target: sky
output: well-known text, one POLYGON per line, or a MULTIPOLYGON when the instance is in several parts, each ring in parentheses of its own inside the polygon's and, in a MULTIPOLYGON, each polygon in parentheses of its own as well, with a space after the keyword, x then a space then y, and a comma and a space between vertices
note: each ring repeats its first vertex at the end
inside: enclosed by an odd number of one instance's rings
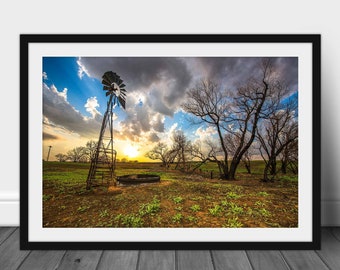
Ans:
MULTIPOLYGON (((124 82, 127 93, 125 110, 117 105, 114 110, 114 145, 119 159, 126 158, 130 160, 149 161, 145 156, 146 152, 150 150, 159 142, 170 143, 173 132, 177 130, 182 130, 191 142, 201 142, 216 135, 215 129, 205 125, 192 125, 189 120, 189 115, 181 110, 181 105, 185 98, 185 93, 203 79, 208 79, 218 83, 224 89, 233 91, 248 79, 259 75, 258 66, 262 59, 258 57, 113 57, 76 57, 44 57, 42 70, 43 118, 43 159, 46 159, 49 147, 52 146, 49 160, 55 160, 55 155, 59 153, 65 153, 75 147, 84 146, 88 140, 98 140, 99 133, 106 108, 107 98, 101 82, 102 75, 107 71, 116 72, 124 82)), ((272 57, 278 76, 284 80, 293 95, 297 96, 298 86, 298 57, 272 57)))

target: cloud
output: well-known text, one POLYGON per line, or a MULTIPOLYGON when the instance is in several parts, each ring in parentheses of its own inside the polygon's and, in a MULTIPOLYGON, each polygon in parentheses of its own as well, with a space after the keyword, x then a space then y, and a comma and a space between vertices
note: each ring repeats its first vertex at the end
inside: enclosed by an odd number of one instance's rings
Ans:
POLYGON ((78 76, 81 80, 86 73, 87 76, 91 76, 86 68, 81 62, 80 60, 82 59, 80 57, 77 61, 78 67, 78 76))
POLYGON ((150 136, 154 139, 156 139, 155 135, 151 135, 160 132, 164 132, 164 117, 159 113, 154 113, 147 104, 136 103, 134 107, 129 107, 126 111, 126 118, 120 122, 120 128, 119 132, 121 137, 127 138, 133 141, 141 141, 142 136, 150 136))
POLYGON ((151 133, 149 136, 149 141, 153 143, 155 142, 159 142, 160 140, 159 136, 155 133, 151 133))
POLYGON ((44 142, 46 140, 58 140, 61 138, 57 136, 49 133, 43 132, 43 138, 44 142))
POLYGON ((96 97, 90 97, 89 99, 88 97, 86 104, 83 106, 87 109, 85 110, 90 113, 92 117, 93 120, 97 115, 101 115, 99 111, 96 108, 100 106, 96 97))
POLYGON ((214 127, 210 126, 205 129, 202 127, 200 127, 196 130, 195 135, 198 136, 199 140, 203 142, 204 141, 207 139, 211 138, 213 135, 217 134, 217 133, 214 127))
POLYGON ((42 75, 43 80, 47 80, 48 78, 47 73, 45 72, 43 72, 42 75))
POLYGON ((192 80, 192 75, 184 59, 172 57, 81 57, 77 62, 82 74, 84 73, 101 81, 101 76, 107 71, 111 70, 120 75, 126 85, 127 94, 126 101, 126 117, 120 124, 120 136, 128 138, 134 141, 139 141, 142 134, 156 139, 156 134, 164 131, 164 117, 168 116, 172 117, 179 108, 187 90, 192 80))
POLYGON ((164 123, 165 117, 160 114, 154 114, 151 120, 151 124, 153 128, 156 132, 164 132, 165 128, 164 127, 164 123))
POLYGON ((154 111, 162 114, 168 116, 173 116, 175 109, 176 108, 171 108, 167 106, 167 105, 164 101, 164 97, 161 90, 159 89, 152 89, 148 94, 148 99, 146 100, 146 104, 154 111))
MULTIPOLYGON (((190 59, 190 66, 202 67, 201 68, 202 79, 208 79, 213 80, 222 85, 224 89, 232 90, 246 82, 250 77, 261 78, 261 70, 260 65, 263 59, 262 57, 199 57, 190 59)), ((298 88, 298 57, 270 57, 277 76, 288 85, 291 91, 296 91, 298 88)))
POLYGON ((129 96, 142 93, 151 100, 149 102, 151 108, 156 111, 168 115, 172 115, 175 110, 179 107, 181 99, 192 80, 192 75, 184 60, 180 58, 168 57, 94 57, 83 57, 78 59, 77 63, 81 69, 85 69, 87 74, 91 74, 91 76, 101 80, 102 75, 107 71, 111 70, 120 75, 127 87, 127 101, 129 101, 129 96))
POLYGON ((100 129, 102 117, 97 113, 94 118, 86 118, 70 104, 67 100, 67 90, 65 87, 63 91, 59 92, 57 88, 53 85, 49 87, 43 82, 43 110, 44 122, 63 128, 71 132, 77 133, 82 136, 89 136, 87 137, 97 136, 98 132, 100 129))
MULTIPOLYGON (((134 141, 139 141, 142 134, 149 136, 159 133, 164 132, 164 117, 172 117, 180 108, 181 104, 184 100, 186 91, 195 85, 198 80, 207 78, 215 81, 221 85, 222 89, 235 90, 239 85, 244 83, 251 77, 259 76, 260 69, 258 68, 263 58, 257 57, 82 57, 77 59, 79 75, 80 79, 85 74, 101 81, 101 78, 104 73, 111 70, 120 75, 126 85, 127 94, 126 101, 126 117, 120 124, 120 136, 128 138, 134 141)), ((277 72, 287 83, 289 87, 297 89, 297 73, 298 63, 297 58, 291 57, 277 58, 273 57, 272 60, 277 72)), ((97 107, 92 106, 87 109, 93 117, 96 113, 97 107)))

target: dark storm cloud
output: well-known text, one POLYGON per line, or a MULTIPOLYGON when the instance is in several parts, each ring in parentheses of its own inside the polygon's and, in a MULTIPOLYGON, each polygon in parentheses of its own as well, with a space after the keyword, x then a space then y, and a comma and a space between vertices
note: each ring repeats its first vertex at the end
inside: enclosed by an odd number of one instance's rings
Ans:
POLYGON ((79 63, 86 68, 88 75, 95 77, 101 80, 101 76, 107 71, 112 70, 121 76, 127 86, 128 93, 132 93, 136 91, 148 92, 153 85, 162 85, 166 84, 166 86, 158 90, 162 92, 162 99, 158 102, 162 102, 165 107, 169 108, 173 108, 178 102, 191 81, 191 74, 182 58, 166 57, 116 57, 112 58, 102 57, 86 57, 79 59, 79 63))
MULTIPOLYGON (((146 102, 144 103, 152 109, 152 111, 160 113, 163 115, 172 116, 174 112, 174 110, 178 107, 170 108, 163 102, 162 103, 163 97, 163 95, 161 90, 159 89, 153 89, 148 93, 146 102)), ((179 101, 177 105, 179 105, 180 101, 179 101)), ((184 90, 183 93, 185 93, 184 90)))
MULTIPOLYGON (((224 88, 232 90, 246 82, 250 78, 260 78, 261 74, 261 70, 260 65, 263 58, 259 57, 230 57, 226 58, 214 57, 201 57, 196 59, 191 63, 201 66, 204 71, 203 79, 208 79, 213 80, 221 84, 224 88)), ((291 91, 296 91, 298 83, 298 57, 270 57, 275 71, 281 80, 285 82, 291 91)))
POLYGON ((285 82, 292 91, 297 91, 298 89, 298 58, 296 57, 286 57, 284 58, 277 58, 274 60, 274 64, 280 74, 285 82))

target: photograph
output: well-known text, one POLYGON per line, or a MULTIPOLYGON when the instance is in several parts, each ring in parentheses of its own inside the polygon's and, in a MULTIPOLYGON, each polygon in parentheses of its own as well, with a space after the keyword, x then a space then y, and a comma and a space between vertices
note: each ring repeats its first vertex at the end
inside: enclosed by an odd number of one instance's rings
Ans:
POLYGON ((179 227, 203 228, 298 227, 298 132, 298 57, 44 57, 42 69, 43 119, 43 227, 179 227))

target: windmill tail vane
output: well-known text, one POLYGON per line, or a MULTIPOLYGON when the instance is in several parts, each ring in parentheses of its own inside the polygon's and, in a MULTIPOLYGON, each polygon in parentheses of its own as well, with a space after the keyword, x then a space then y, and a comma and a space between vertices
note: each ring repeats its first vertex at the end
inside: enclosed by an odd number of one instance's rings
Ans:
POLYGON ((87 178, 87 183, 86 188, 90 190, 92 186, 103 184, 108 184, 114 180, 114 174, 116 159, 116 152, 113 148, 113 114, 112 110, 117 106, 121 106, 125 110, 126 102, 126 91, 124 82, 117 73, 110 71, 106 71, 102 77, 103 90, 106 91, 106 97, 109 97, 106 111, 104 115, 94 157, 91 159, 91 163, 87 178))

